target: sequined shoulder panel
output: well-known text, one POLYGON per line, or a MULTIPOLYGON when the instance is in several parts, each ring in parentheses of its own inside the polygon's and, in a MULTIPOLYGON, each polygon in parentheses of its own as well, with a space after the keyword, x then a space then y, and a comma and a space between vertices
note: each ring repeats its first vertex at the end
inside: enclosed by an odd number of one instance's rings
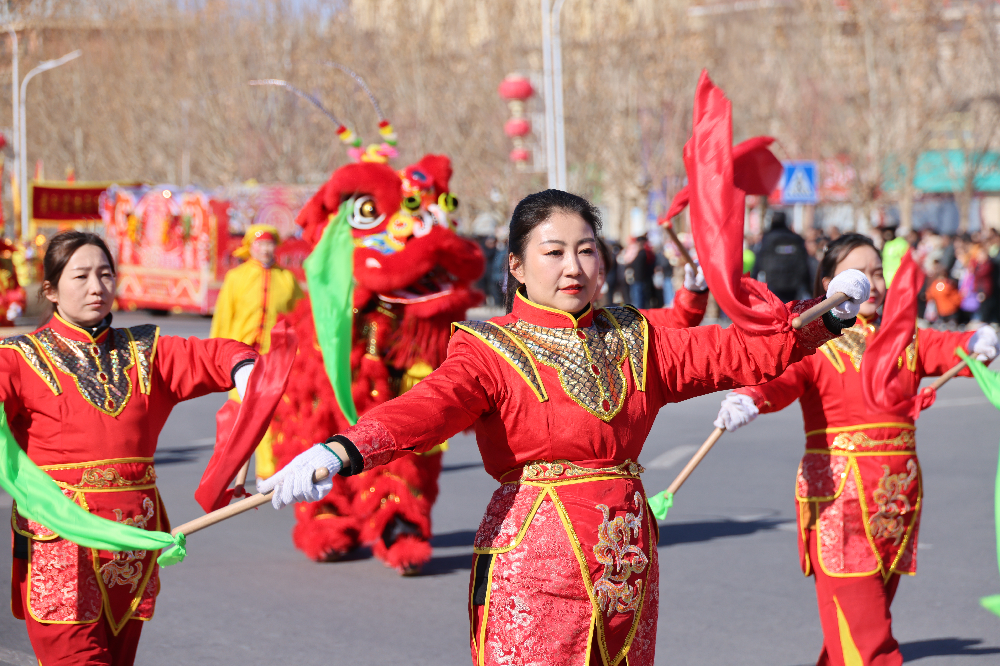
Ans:
POLYGON ((160 329, 154 325, 141 325, 124 330, 129 338, 138 372, 137 371, 140 393, 149 394, 151 390, 151 379, 153 360, 155 356, 160 329))
POLYGON ((9 348, 17 351, 37 375, 42 379, 55 395, 61 395, 62 389, 53 369, 31 335, 17 335, 0 340, 0 348, 9 348))
MULTIPOLYGON (((877 330, 871 325, 858 324, 853 327, 846 329, 840 337, 828 341, 820 348, 840 374, 844 373, 847 367, 841 355, 847 356, 855 370, 860 372, 860 368, 867 345, 867 339, 877 330)), ((910 372, 915 372, 917 356, 916 335, 900 356, 897 363, 898 367, 902 368, 904 363, 910 372)))
POLYGON ((522 342, 508 332, 505 328, 489 322, 477 321, 466 321, 453 324, 454 328, 463 330, 485 343, 499 355, 518 372, 537 396, 540 402, 545 402, 548 398, 532 356, 524 346, 522 342))
POLYGON ((127 404, 132 394, 132 382, 128 372, 134 363, 130 338, 126 331, 111 329, 106 339, 100 344, 69 339, 46 327, 32 336, 44 352, 46 357, 57 370, 73 378, 82 397, 97 410, 112 417, 119 415, 127 404))
POLYGON ((562 390, 578 405, 601 420, 608 422, 618 414, 624 403, 628 389, 625 374, 622 368, 628 357, 628 349, 623 332, 607 318, 595 318, 592 326, 585 328, 553 328, 534 325, 520 319, 502 327, 530 353, 534 360, 555 370, 562 390))
POLYGON ((595 322, 599 319, 609 320, 621 333, 625 340, 628 349, 630 362, 637 389, 641 391, 645 391, 645 383, 648 354, 648 322, 640 312, 631 306, 615 306, 598 310, 595 316, 595 322))
POLYGON ((856 326, 843 330, 842 335, 826 342, 821 348, 839 373, 846 372, 846 366, 839 354, 841 353, 847 356, 855 370, 859 372, 863 356, 866 349, 868 336, 874 331, 874 327, 856 326))

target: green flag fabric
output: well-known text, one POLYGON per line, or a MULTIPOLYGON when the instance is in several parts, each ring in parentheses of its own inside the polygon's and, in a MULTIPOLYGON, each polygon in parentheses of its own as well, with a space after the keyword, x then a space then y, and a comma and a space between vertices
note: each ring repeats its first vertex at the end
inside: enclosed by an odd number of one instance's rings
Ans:
POLYGON ((995 372, 990 370, 980 361, 974 357, 969 356, 962 347, 956 348, 956 354, 962 359, 967 361, 968 366, 985 396, 997 409, 1000 409, 1000 376, 995 372))
POLYGON ((317 339, 321 349, 325 368, 341 411, 352 426, 358 419, 357 410, 352 397, 350 359, 353 329, 353 297, 354 289, 353 262, 354 244, 348 217, 354 206, 353 198, 342 203, 337 215, 327 225, 319 242, 304 262, 303 266, 306 275, 317 339))
POLYGON ((891 285, 892 280, 901 263, 902 259, 906 252, 910 247, 908 241, 904 238, 895 238, 885 243, 882 252, 883 274, 887 288, 891 285))
MULTIPOLYGON (((955 351, 967 363, 982 391, 987 398, 996 408, 1000 410, 1000 375, 990 370, 981 362, 977 359, 968 355, 961 347, 955 351)), ((1000 563, 1000 462, 998 462, 998 468, 995 486, 994 506, 996 530, 998 566, 1000 563)), ((991 595, 980 599, 981 605, 1000 617, 1000 595, 991 595)))
POLYGON ((669 510, 672 506, 673 500, 673 494, 666 491, 662 491, 648 498, 648 504, 654 516, 657 520, 664 520, 669 510))
POLYGON ((145 530, 92 515, 66 496, 51 477, 31 461, 14 439, 8 425, 6 415, 0 402, 0 486, 16 500, 18 513, 44 526, 61 537, 84 547, 110 551, 149 550, 167 549, 158 559, 160 564, 166 566, 183 560, 185 554, 183 534, 175 538, 168 533, 145 530))

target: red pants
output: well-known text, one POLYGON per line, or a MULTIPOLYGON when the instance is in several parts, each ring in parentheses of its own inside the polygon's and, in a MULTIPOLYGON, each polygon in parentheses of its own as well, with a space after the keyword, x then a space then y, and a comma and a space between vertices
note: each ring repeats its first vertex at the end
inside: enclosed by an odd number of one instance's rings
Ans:
POLYGON ((893 574, 886 583, 879 572, 871 576, 849 577, 833 577, 824 573, 819 565, 815 530, 809 530, 809 550, 815 581, 819 613, 824 635, 824 645, 816 666, 901 666, 903 659, 897 642, 892 636, 890 607, 899 582, 899 574, 893 574))
MULTIPOLYGON (((106 618, 103 614, 99 621, 87 624, 53 624, 39 622, 26 614, 26 628, 32 648, 41 666, 132 666, 144 622, 140 620, 129 620, 116 637, 113 633, 106 618)), ((19 577, 22 607, 27 609, 27 560, 14 559, 14 575, 19 577)))

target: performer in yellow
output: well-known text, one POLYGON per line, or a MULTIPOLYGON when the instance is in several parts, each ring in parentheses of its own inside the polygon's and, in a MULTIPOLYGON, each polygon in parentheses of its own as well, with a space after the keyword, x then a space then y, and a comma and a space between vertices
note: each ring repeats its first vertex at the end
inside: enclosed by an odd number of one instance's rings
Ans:
MULTIPOLYGON (((274 266, 275 254, 280 239, 277 229, 272 226, 256 224, 250 226, 245 235, 241 246, 232 254, 246 261, 226 274, 216 305, 209 337, 234 339, 249 345, 262 354, 267 353, 270 346, 270 333, 276 322, 279 314, 290 312, 304 295, 293 273, 289 270, 274 266)), ((270 432, 267 432, 256 452, 256 476, 267 479, 275 471, 270 432)), ((230 395, 231 400, 240 400, 233 390, 230 395)))

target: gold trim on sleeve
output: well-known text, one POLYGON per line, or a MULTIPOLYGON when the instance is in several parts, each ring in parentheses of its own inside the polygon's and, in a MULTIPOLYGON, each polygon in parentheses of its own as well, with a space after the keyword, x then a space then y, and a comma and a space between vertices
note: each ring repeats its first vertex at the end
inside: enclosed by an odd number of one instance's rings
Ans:
POLYGON ((25 362, 52 391, 54 395, 60 395, 62 391, 61 385, 50 362, 42 351, 34 337, 30 335, 19 335, 0 340, 0 348, 9 348, 15 350, 21 355, 25 362))

